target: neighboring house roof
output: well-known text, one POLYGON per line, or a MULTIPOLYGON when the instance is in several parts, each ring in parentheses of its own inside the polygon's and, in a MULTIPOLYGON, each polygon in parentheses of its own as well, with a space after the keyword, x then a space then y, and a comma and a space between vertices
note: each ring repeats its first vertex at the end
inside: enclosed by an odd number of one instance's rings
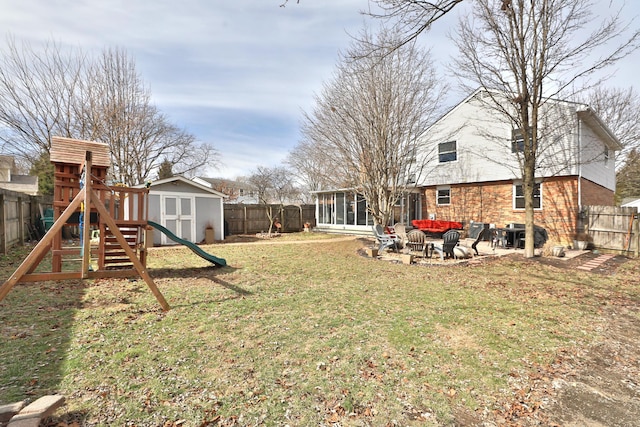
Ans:
POLYGON ((584 106, 584 109, 577 111, 578 117, 584 121, 602 140, 609 148, 615 151, 619 151, 622 150, 623 146, 618 139, 597 114, 588 106, 584 106))
POLYGON ((36 185, 37 187, 38 181, 38 177, 36 176, 24 175, 12 175, 12 178, 11 182, 14 183, 22 185, 36 185))
POLYGON ((9 169, 13 171, 15 168, 15 159, 13 156, 9 155, 0 155, 0 169, 9 169))
POLYGON ((34 176, 12 175, 12 180, 9 182, 6 181, 0 182, 0 188, 11 191, 23 193, 31 195, 37 195, 39 190, 38 181, 38 177, 34 176))
POLYGON ((0 155, 0 188, 12 191, 33 195, 37 195, 39 190, 38 185, 38 176, 22 175, 15 174, 15 161, 13 156, 7 155, 0 155))
MULTIPOLYGON (((182 184, 194 187, 200 190, 222 198, 227 198, 228 196, 209 187, 189 179, 182 176, 175 176, 173 177, 152 181, 149 185, 150 189, 154 189, 154 187, 158 187, 165 186, 172 183, 177 184, 182 184)), ((140 184, 133 187, 136 188, 144 188, 149 184, 140 184)))
POLYGON ((254 186, 247 182, 220 178, 198 177, 197 179, 204 181, 214 186, 224 186, 235 189, 239 189, 250 190, 254 191, 257 189, 254 186))
POLYGON ((228 203, 258 203, 257 189, 249 183, 242 181, 238 181, 220 178, 197 177, 195 180, 225 193, 229 196, 228 203))

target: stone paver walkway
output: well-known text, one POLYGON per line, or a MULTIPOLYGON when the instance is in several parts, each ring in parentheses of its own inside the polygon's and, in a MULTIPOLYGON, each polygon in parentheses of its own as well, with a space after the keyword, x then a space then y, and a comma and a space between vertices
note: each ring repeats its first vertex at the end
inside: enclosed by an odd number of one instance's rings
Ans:
POLYGON ((577 269, 588 271, 590 271, 598 267, 608 260, 612 259, 616 255, 608 254, 604 254, 590 260, 584 264, 580 266, 577 267, 577 269))

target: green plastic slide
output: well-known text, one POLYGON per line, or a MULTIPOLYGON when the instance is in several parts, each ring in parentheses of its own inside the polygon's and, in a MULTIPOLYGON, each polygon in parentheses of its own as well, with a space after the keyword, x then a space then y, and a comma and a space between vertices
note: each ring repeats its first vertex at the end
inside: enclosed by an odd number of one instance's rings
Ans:
POLYGON ((203 250, 197 245, 189 241, 180 238, 174 234, 169 230, 163 226, 152 221, 148 221, 149 225, 164 234, 172 240, 182 245, 186 246, 190 249, 196 254, 202 258, 218 266, 222 267, 226 266, 226 260, 212 255, 208 253, 203 250))

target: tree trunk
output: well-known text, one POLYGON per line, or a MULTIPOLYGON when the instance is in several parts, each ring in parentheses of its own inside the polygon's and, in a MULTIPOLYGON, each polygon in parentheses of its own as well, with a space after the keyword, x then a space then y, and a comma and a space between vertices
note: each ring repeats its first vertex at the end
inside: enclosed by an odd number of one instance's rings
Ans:
POLYGON ((535 213, 534 200, 535 176, 535 160, 530 158, 525 160, 523 178, 523 187, 525 206, 525 239, 524 258, 531 258, 535 256, 534 246, 535 242, 534 211, 535 213))

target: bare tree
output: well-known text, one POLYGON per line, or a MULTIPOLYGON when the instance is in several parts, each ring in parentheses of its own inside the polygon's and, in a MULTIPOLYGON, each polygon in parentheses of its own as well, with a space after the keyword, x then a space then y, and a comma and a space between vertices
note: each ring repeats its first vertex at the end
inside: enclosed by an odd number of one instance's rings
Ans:
POLYGON ((79 118, 75 113, 82 107, 86 78, 85 68, 87 59, 84 53, 79 51, 74 55, 69 55, 54 43, 46 44, 41 52, 37 52, 28 45, 18 46, 12 38, 8 37, 5 50, 0 50, 0 140, 2 151, 25 160, 30 164, 36 164, 42 157, 44 153, 49 153, 51 135, 74 137, 81 127, 79 118))
POLYGON ((281 211, 287 201, 297 197, 298 189, 295 187, 291 172, 283 167, 267 167, 259 166, 247 177, 247 182, 253 186, 256 190, 259 202, 265 207, 265 212, 270 222, 269 231, 269 235, 271 233, 279 211, 281 211), (277 204, 279 207, 274 214, 271 204, 277 204))
MULTIPOLYGON (((280 7, 285 7, 289 0, 284 0, 282 4, 281 3, 280 7)), ((300 1, 301 0, 296 0, 296 3, 299 3, 300 1)))
POLYGON ((523 140, 522 150, 517 150, 524 192, 526 235, 525 257, 534 257, 534 192, 536 168, 551 144, 546 144, 542 132, 549 117, 546 113, 548 100, 560 97, 571 98, 580 82, 596 76, 598 72, 615 63, 637 48, 639 33, 635 31, 627 40, 621 37, 626 28, 618 14, 600 21, 592 13, 592 3, 588 0, 508 0, 497 3, 492 0, 474 0, 471 14, 461 20, 453 40, 460 53, 452 68, 462 81, 488 90, 494 111, 499 114, 519 132, 523 140), (599 49, 606 49, 606 54, 598 55, 599 49))
POLYGON ((621 202, 628 197, 636 197, 640 196, 640 153, 637 148, 632 148, 629 152, 624 165, 617 171, 616 178, 617 182, 616 191, 616 198, 617 202, 621 202))
POLYGON ((447 14, 464 0, 370 0, 370 3, 377 4, 379 11, 370 8, 366 14, 374 18, 383 20, 384 22, 393 24, 395 32, 400 36, 390 44, 388 39, 381 43, 368 45, 376 50, 381 49, 392 50, 411 42, 415 41, 421 34, 427 31, 431 28, 432 24, 447 14))
POLYGON ((350 184, 363 193, 376 223, 385 224, 389 221, 393 207, 399 198, 418 181, 422 172, 419 159, 421 155, 419 139, 439 112, 439 102, 444 88, 437 77, 428 52, 418 49, 413 42, 391 52, 375 56, 362 54, 368 51, 371 43, 386 44, 396 40, 394 33, 383 29, 376 37, 364 30, 360 41, 355 41, 346 53, 342 55, 332 80, 325 83, 321 94, 315 97, 315 106, 312 112, 304 115, 302 126, 303 141, 318 154, 326 158, 319 163, 332 165, 329 172, 341 178, 343 183, 350 184))
POLYGON ((128 185, 134 185, 145 181, 158 169, 162 162, 168 162, 171 166, 174 174, 188 175, 193 173, 200 167, 206 165, 215 160, 217 154, 213 148, 206 144, 198 144, 193 135, 169 123, 168 119, 151 103, 151 95, 136 70, 134 61, 121 49, 108 49, 103 51, 101 58, 92 68, 90 105, 85 114, 91 117, 89 129, 93 139, 109 143, 113 165, 110 171, 113 180, 128 185))
POLYGON ((134 185, 146 181, 165 159, 171 163, 175 173, 189 175, 202 166, 217 163, 217 153, 210 145, 198 143, 193 135, 169 123, 167 118, 151 103, 151 94, 136 71, 134 61, 122 50, 107 48, 98 59, 90 58, 80 50, 63 50, 54 43, 47 44, 42 51, 38 51, 25 44, 19 46, 9 37, 6 50, 0 52, 0 141, 4 152, 26 160, 31 165, 37 164, 44 154, 49 154, 51 135, 101 141, 110 144, 112 160, 111 179, 129 185, 134 185))
POLYGON ((348 187, 352 182, 347 172, 336 166, 332 158, 322 151, 310 140, 303 139, 297 144, 287 156, 286 163, 292 170, 298 180, 301 187, 308 193, 324 189, 333 188, 341 188, 348 187))

